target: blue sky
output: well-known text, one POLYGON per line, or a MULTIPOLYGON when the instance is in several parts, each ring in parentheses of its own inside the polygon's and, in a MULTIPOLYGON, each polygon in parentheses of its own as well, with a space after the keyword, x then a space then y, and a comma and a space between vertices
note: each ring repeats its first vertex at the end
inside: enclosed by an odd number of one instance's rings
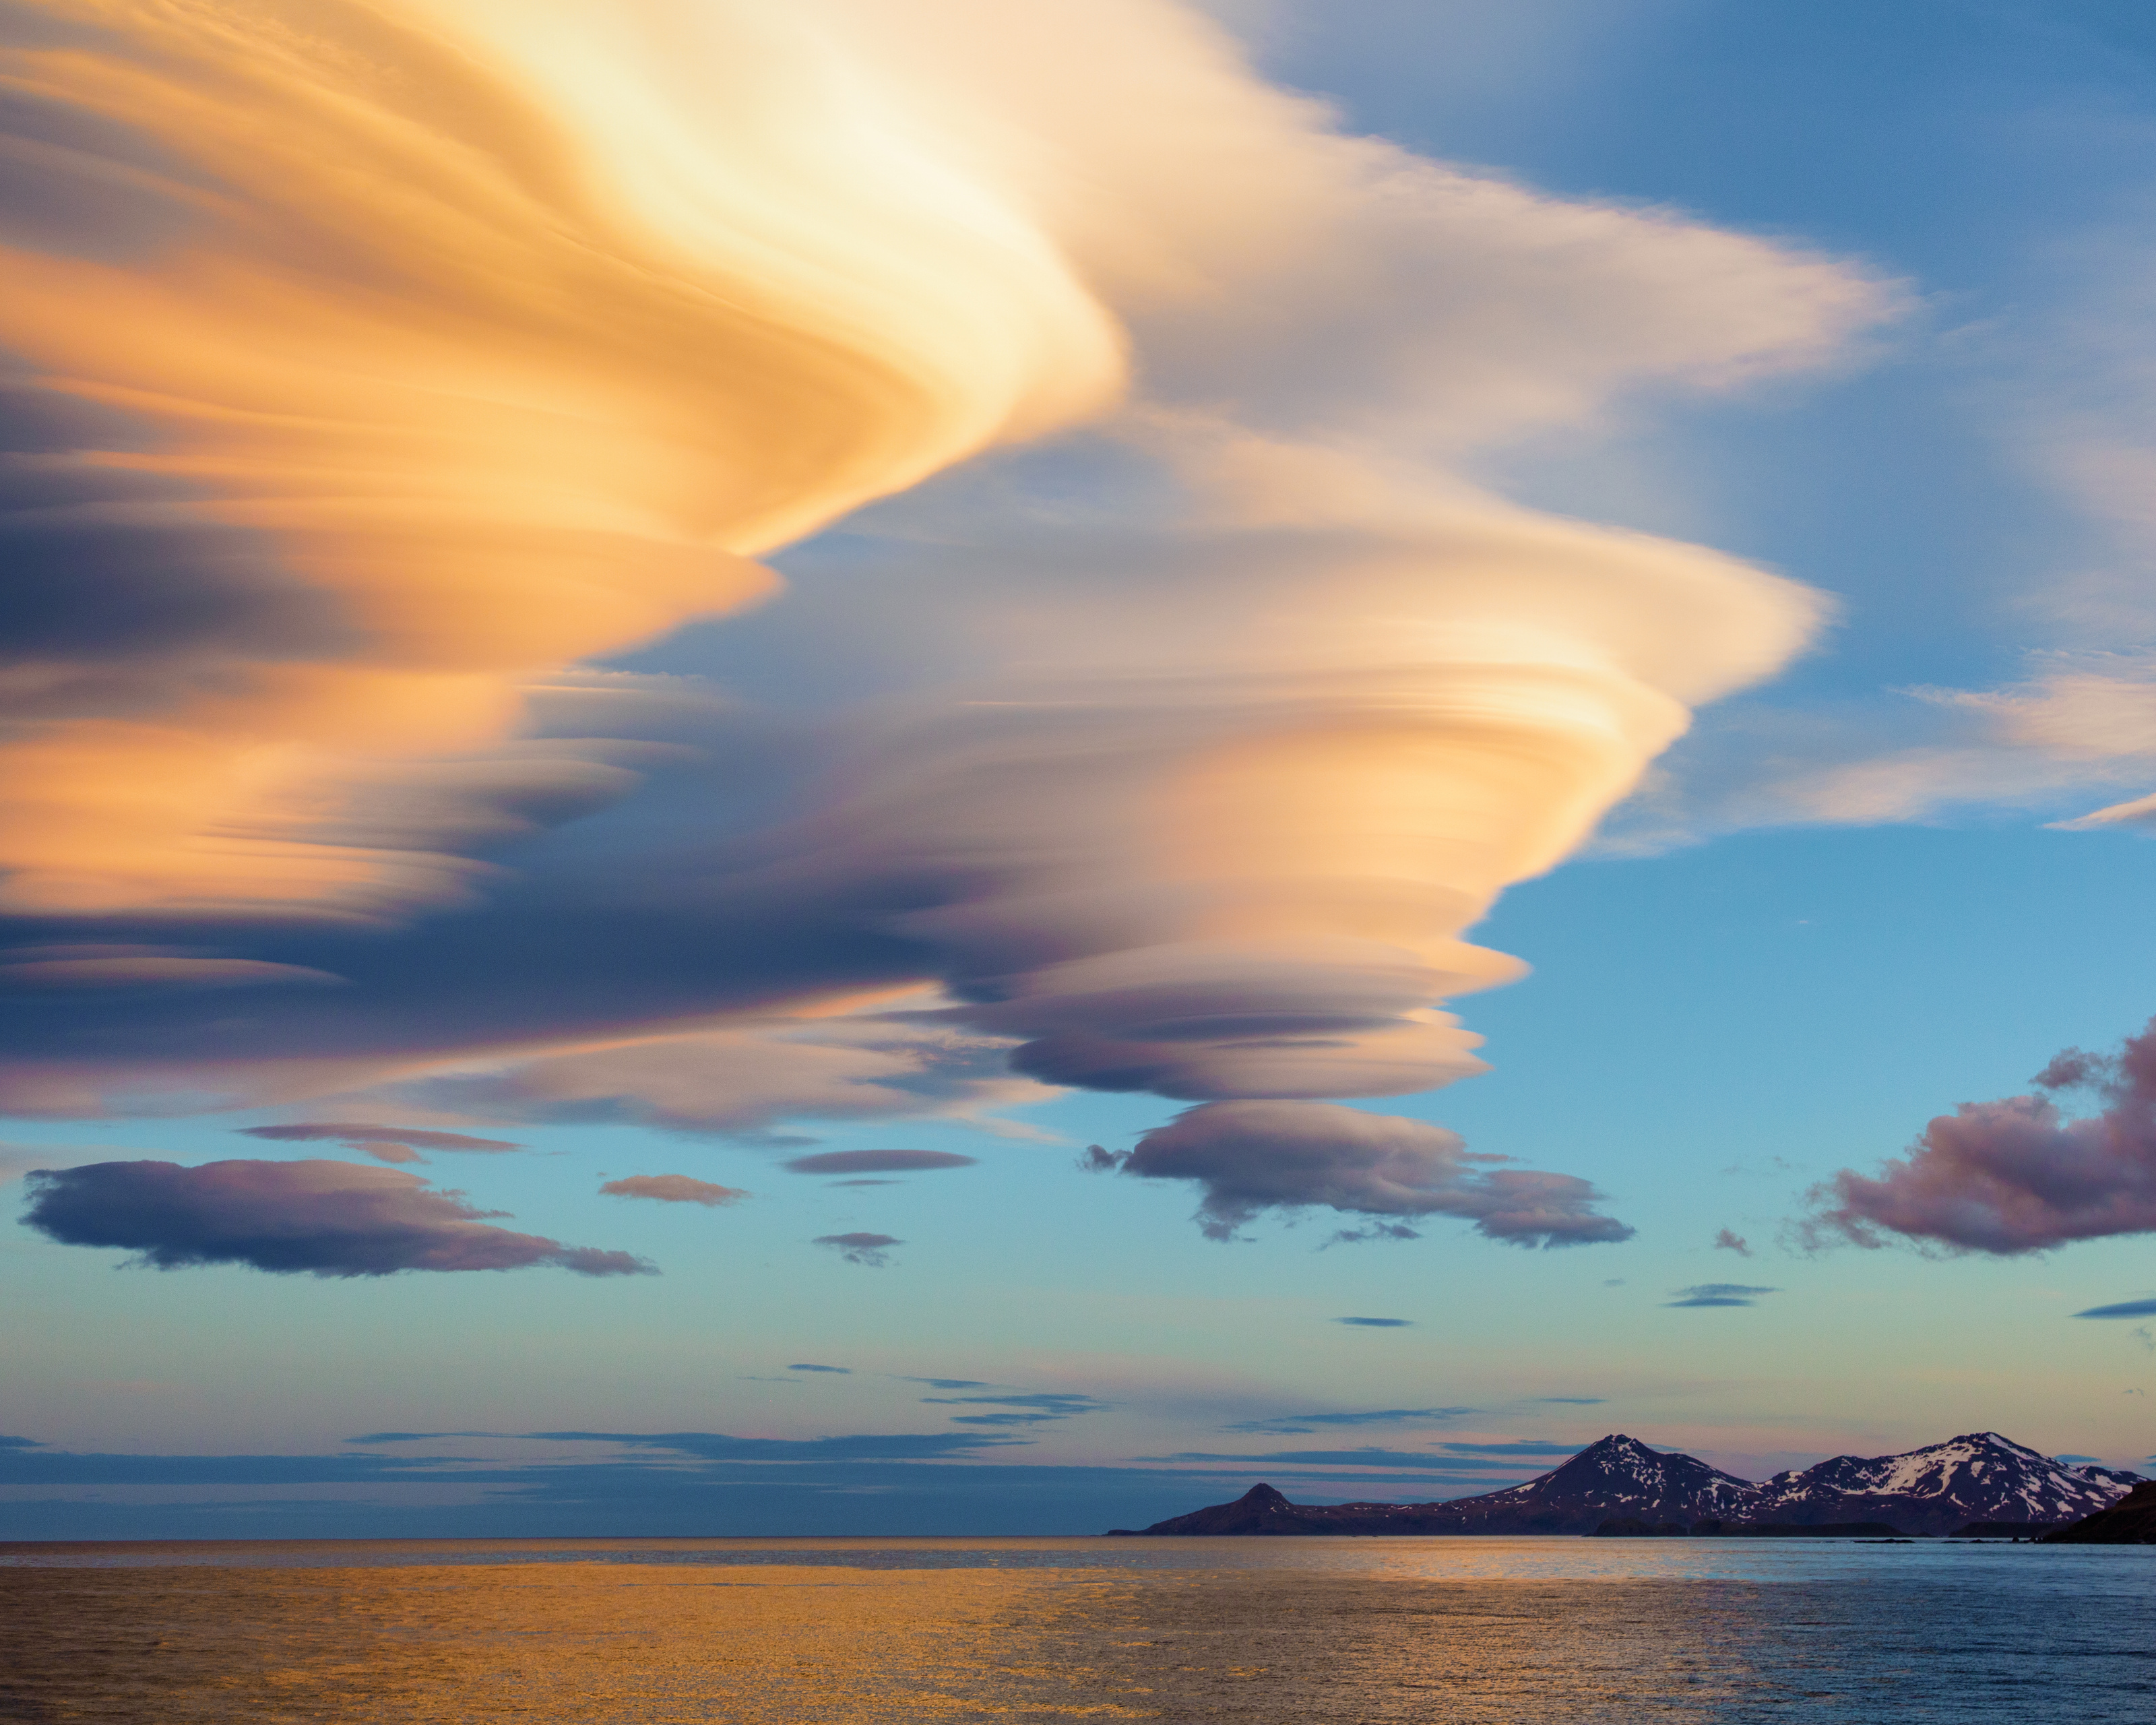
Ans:
MULTIPOLYGON (((449 1088, 485 1064, 476 1045, 427 1076, 253 1093, 241 1109, 33 1106, 0 1128, 16 1167, 352 1154, 233 1136, 265 1122, 383 1120, 514 1138, 526 1154, 434 1157, 415 1171, 547 1239, 633 1253, 664 1273, 593 1280, 549 1268, 325 1280, 225 1264, 157 1271, 22 1227, 0 1232, 9 1329, 0 1514, 10 1538, 167 1532, 1077 1531, 1142 1522, 1271 1480, 1296 1497, 1441 1497, 1513 1482, 1613 1430, 1753 1476, 1845 1450, 1877 1454, 1977 1430, 2130 1466, 2148 1455, 2156 1348, 2144 1326, 2072 1314, 2156 1291, 2144 1230, 2002 1255, 1912 1234, 1874 1250, 1799 1237, 1815 1184, 1897 1155, 1955 1105, 2017 1095, 2061 1049, 2112 1050, 2155 1014, 2143 829, 2055 825, 2146 793, 2156 778, 2156 709, 2145 742, 2038 746, 1939 691, 2036 701, 2063 675, 2148 687, 2148 514, 2138 493, 2156 356, 2141 298, 2156 177, 2156 24, 2130 3, 1741 6, 1693 0, 1478 6, 1362 1, 1214 8, 1244 32, 1265 76, 1332 102, 1342 126, 1560 198, 1671 211, 1897 283, 1898 305, 1809 367, 1707 398, 1646 387, 1459 458, 1469 479, 1555 516, 1707 545, 1829 595, 1835 616, 1784 670, 1712 705, 1569 860, 1507 888, 1469 938, 1532 967, 1523 980, 1453 999, 1490 1072, 1352 1106, 1456 1132, 1470 1152, 1589 1181, 1630 1239, 1534 1247, 1474 1231, 1469 1213, 1265 1210, 1224 1245, 1199 1236, 1189 1180, 1080 1171, 1089 1143, 1122 1153, 1195 1095, 1071 1089, 1044 1101, 982 1090, 979 1112, 803 1113, 732 1129, 668 1129, 664 1115, 449 1088), (847 1188, 783 1166, 810 1148, 960 1152, 978 1164, 847 1188), (739 1454, 636 1434, 784 1439, 936 1433, 942 1453, 739 1454), (675 1173, 751 1194, 721 1208, 596 1196, 600 1180, 675 1173), (882 1268, 814 1243, 853 1232, 890 1237, 882 1268), (477 1457, 385 1481, 378 1455, 477 1457), (1712 1283, 1761 1289, 1740 1306, 1672 1305, 1712 1283), (1335 1241, 1378 1214, 1421 1237, 1335 1241), (213 1470, 210 1456, 320 1458, 213 1470), (1888 791, 1849 788, 1888 761, 1888 791), (354 1445, 374 1432, 460 1435, 354 1445)), ((971 661, 995 628, 1060 627, 1020 598, 980 603, 962 628, 908 614, 918 565, 1037 542, 1047 517, 1111 518, 1143 488, 1078 434, 986 455, 771 558, 793 592, 588 662, 706 685, 732 706, 713 769, 639 757, 649 789, 490 853, 505 904, 527 882, 658 856, 694 823, 751 845, 840 726, 844 703, 971 661)), ((127 1024, 213 1069, 258 1033, 196 1019, 127 1024)), ((302 965, 393 937, 280 928, 259 957, 302 965)), ((636 927, 577 936, 595 1002, 636 927)), ((723 968, 737 935, 683 924, 681 954, 723 968)), ((518 903, 516 939, 547 938, 544 886, 518 903)), ((692 873, 649 863, 639 916, 692 873)), ((849 947, 849 987, 890 983, 849 947)))

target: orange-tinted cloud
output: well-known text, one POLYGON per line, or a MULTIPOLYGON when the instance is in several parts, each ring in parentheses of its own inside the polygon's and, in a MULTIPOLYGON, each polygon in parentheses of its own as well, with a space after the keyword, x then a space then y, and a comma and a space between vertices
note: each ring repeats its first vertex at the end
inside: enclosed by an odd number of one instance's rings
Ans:
POLYGON ((750 1195, 745 1191, 680 1175, 629 1176, 603 1183, 599 1189, 604 1194, 652 1200, 669 1204, 693 1204, 707 1208, 725 1207, 737 1203, 750 1195))
MULTIPOLYGON (((1466 460, 1543 428, 1589 426, 1642 390, 1713 390, 1829 361, 1898 300, 1862 270, 1667 214, 1552 198, 1341 133, 1322 106, 1265 85, 1221 31, 1175 0, 271 0, 253 9, 141 0, 27 0, 0 64, 28 188, 1 228, 0 343, 19 358, 12 532, 37 552, 33 649, 0 679, 22 721, 0 750, 13 802, 0 810, 0 1015, 23 1029, 0 1096, 24 1112, 171 1111, 347 1095, 504 1120, 621 1120, 707 1132, 767 1132, 788 1118, 983 1113, 1074 1085, 1250 1106, 1420 1091, 1479 1070, 1478 1040, 1444 1006, 1523 967, 1466 938, 1505 887, 1560 864, 1707 701, 1773 674, 1812 638, 1825 608, 1809 590, 1700 547, 1535 514, 1474 483, 1466 460), (797 616, 776 705, 576 665, 773 594, 757 557, 909 486, 823 558, 829 593, 797 616), (1099 430, 1042 459, 921 485, 968 456, 1092 417, 1099 430), (215 1019, 174 1002, 182 983, 228 990, 215 1019)), ((1351 1184, 1368 1117, 1321 1110, 1351 1184)))
MULTIPOLYGON (((192 662, 52 716, 7 747, 0 901, 26 911, 374 911, 451 896, 467 872, 434 852, 337 839, 348 777, 496 744, 518 724, 520 679, 764 596, 773 583, 749 557, 1004 435, 1090 407, 1116 381, 1117 336, 1039 232, 948 157, 906 95, 826 30, 744 2, 597 7, 580 0, 276 0, 249 9, 134 0, 40 0, 0 50, 0 86, 16 96, 20 203, 45 208, 85 177, 127 188, 103 232, 58 233, 18 222, 1 255, 0 338, 47 398, 106 416, 47 437, 41 471, 127 582, 168 545, 222 544, 198 589, 238 624, 238 646, 181 629, 173 651, 192 662)), ((66 654, 23 667, 18 682, 89 681, 66 654)))

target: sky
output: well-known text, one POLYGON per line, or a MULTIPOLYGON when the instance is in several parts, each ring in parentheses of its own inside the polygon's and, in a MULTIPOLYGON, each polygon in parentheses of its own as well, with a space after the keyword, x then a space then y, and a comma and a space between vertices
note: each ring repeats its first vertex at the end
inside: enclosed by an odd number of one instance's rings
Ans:
POLYGON ((1142 1524, 1271 1481, 1296 1499, 1429 1501, 1515 1484, 1614 1430, 1748 1476, 1992 1429, 2049 1453, 2139 1467, 2156 1448, 2156 939, 2142 913, 2156 806, 2154 25, 2129 0, 1939 0, 1757 7, 1712 0, 1041 0, 277 1, 255 8, 0 0, 0 429, 7 449, 0 704, 1 1255, 0 1538, 1082 1532, 1142 1524))

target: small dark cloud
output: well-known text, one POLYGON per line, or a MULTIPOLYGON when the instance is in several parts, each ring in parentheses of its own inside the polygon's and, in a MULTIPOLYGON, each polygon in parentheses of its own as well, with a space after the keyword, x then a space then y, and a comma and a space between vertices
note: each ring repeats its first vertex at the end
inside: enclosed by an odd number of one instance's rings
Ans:
POLYGON ((475 1430, 425 1432, 388 1431, 359 1435, 341 1440, 348 1445, 377 1445, 438 1440, 447 1438, 484 1438, 499 1436, 503 1434, 475 1430))
POLYGON ((957 1153, 911 1149, 873 1149, 826 1153, 792 1158, 784 1166, 798 1173, 856 1175, 944 1170, 978 1165, 978 1158, 957 1153))
POLYGON ((787 1368, 789 1372, 850 1375, 852 1369, 825 1364, 809 1363, 790 1363, 787 1368))
POLYGON ((731 1205, 751 1196, 747 1191, 678 1175, 626 1177, 603 1183, 598 1190, 603 1194, 651 1200, 670 1204, 692 1204, 711 1208, 731 1205))
POLYGON ((2079 1318, 2112 1319, 2137 1318, 2156 1316, 2156 1297, 2139 1299, 2087 1309, 2071 1315, 2079 1318))
POLYGON ((1568 1175, 1481 1166, 1458 1135, 1424 1122, 1323 1102, 1271 1100, 1204 1101, 1142 1135, 1133 1150, 1120 1159, 1095 1147, 1081 1165, 1139 1178, 1193 1181, 1204 1194, 1194 1218, 1208 1239, 1235 1240, 1241 1227, 1268 1211, 1293 1211, 1313 1206, 1377 1217, 1411 1218, 1444 1215, 1470 1220, 1484 1236, 1517 1245, 1549 1247, 1622 1240, 1635 1230, 1593 1209, 1600 1196, 1589 1182, 1568 1175))
POLYGON ((1752 1250, 1747 1240, 1727 1227, 1718 1230, 1713 1243, 1714 1249, 1732 1251, 1747 1258, 1752 1255, 1752 1250))
POLYGON ((1110 1152, 1100 1144, 1088 1145, 1086 1152, 1078 1160, 1076 1165, 1081 1171, 1097 1173, 1113 1173, 1121 1170, 1130 1159, 1131 1152, 1110 1152))
POLYGON ((1607 1287, 1613 1287, 1625 1286, 1625 1278, 1610 1278, 1604 1280, 1602 1285, 1607 1287))
POLYGON ((1532 1399, 1537 1404, 1545 1404, 1589 1406, 1605 1404, 1607 1398, 1550 1396, 1532 1399))
POLYGON ((1336 1318, 1332 1322, 1346 1326, 1378 1328, 1414 1327, 1413 1321, 1392 1317, 1348 1316, 1336 1318))
POLYGON ((817 1237, 812 1243, 837 1251, 845 1261, 867 1267, 884 1268, 889 1264, 888 1249, 905 1244, 902 1240, 886 1235, 867 1232, 853 1232, 817 1237))
POLYGON ((1676 1291, 1680 1297, 1663 1303, 1671 1307, 1748 1307, 1755 1303, 1756 1297, 1779 1291, 1773 1287, 1717 1283, 1700 1285, 1676 1291))
POLYGON ((28 1449, 46 1447, 41 1441, 18 1436, 0 1435, 0 1449, 28 1449))
POLYGON ((158 1161, 108 1163, 31 1173, 24 1223, 62 1245, 129 1250, 137 1263, 164 1270, 215 1264, 241 1264, 273 1273, 336 1277, 386 1276, 408 1270, 444 1271, 503 1270, 550 1263, 591 1277, 656 1273, 654 1266, 627 1253, 578 1247, 490 1225, 488 1219, 506 1213, 476 1209, 455 1192, 431 1190, 423 1178, 401 1171, 326 1161, 269 1162, 234 1160, 190 1168, 158 1161))
POLYGON ((1310 1431, 1322 1426, 1346 1427, 1420 1423, 1457 1418, 1478 1411, 1468 1407, 1434 1407, 1414 1409, 1389 1409, 1278 1416, 1240 1422, 1220 1428, 1229 1431, 1263 1435, 1293 1435, 1310 1431))
POLYGON ((2050 1250, 2076 1240, 2156 1231, 2156 1019, 2109 1056, 2066 1049, 2031 1081, 2035 1091, 1994 1101, 1960 1104, 1953 1114, 1934 1117, 1903 1157, 1886 1161, 1873 1176, 1844 1168, 1808 1194, 1811 1209, 1797 1236, 1810 1247, 1843 1243, 1876 1249, 1892 1235, 1922 1246, 2007 1255, 2050 1250), (2094 1115, 2069 1118, 2055 1096, 2079 1091, 2102 1105, 2094 1115))
POLYGON ((1336 1245, 1361 1243, 1381 1240, 1414 1240, 1424 1238, 1419 1231, 1405 1224, 1374 1222, 1359 1229, 1343 1229, 1337 1230, 1317 1249, 1322 1250, 1336 1245))
POLYGON ((2052 1458, 2055 1461, 2071 1465, 2089 1464, 2102 1465, 2102 1458, 2092 1455, 2072 1454, 2060 1454, 2052 1458))
POLYGON ((459 1133, 379 1125, 329 1122, 302 1122, 239 1128, 242 1134, 271 1142, 333 1142, 387 1163, 423 1163, 422 1150, 488 1153, 514 1152, 526 1147, 518 1142, 459 1133))

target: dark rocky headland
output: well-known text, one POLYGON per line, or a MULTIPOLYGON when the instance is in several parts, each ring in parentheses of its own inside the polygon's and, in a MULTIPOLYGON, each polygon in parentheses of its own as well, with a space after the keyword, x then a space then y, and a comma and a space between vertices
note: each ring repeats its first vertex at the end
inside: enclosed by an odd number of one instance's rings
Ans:
POLYGON ((2069 1527, 2044 1534, 2044 1543, 2156 1544, 2156 1481, 2143 1481, 2119 1502, 2069 1527))

